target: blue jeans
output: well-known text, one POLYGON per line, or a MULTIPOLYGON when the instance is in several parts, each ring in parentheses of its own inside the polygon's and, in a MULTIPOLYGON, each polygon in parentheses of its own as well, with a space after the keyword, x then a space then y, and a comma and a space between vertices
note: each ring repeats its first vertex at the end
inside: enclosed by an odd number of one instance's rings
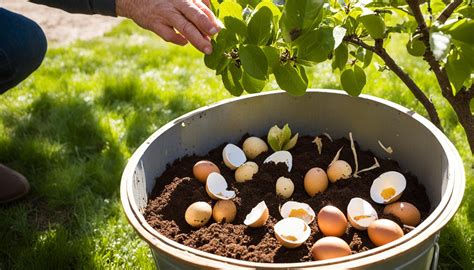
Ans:
POLYGON ((12 88, 28 77, 34 71, 39 67, 44 58, 47 48, 47 42, 44 34, 41 28, 33 21, 23 16, 4 9, 0 7, 0 94, 12 88))

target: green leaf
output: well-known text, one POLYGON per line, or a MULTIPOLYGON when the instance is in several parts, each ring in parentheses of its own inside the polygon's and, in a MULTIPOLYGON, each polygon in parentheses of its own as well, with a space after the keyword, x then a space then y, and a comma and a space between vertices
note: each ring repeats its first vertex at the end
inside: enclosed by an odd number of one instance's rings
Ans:
POLYGON ((245 45, 240 47, 239 54, 241 63, 243 68, 248 74, 256 79, 265 81, 267 78, 268 67, 268 63, 265 55, 261 48, 255 45, 245 45))
POLYGON ((432 32, 434 33, 430 33, 430 46, 434 56, 437 61, 438 61, 446 57, 450 49, 451 41, 451 37, 448 35, 444 34, 441 32, 432 32))
POLYGON ((348 30, 343 27, 339 26, 335 26, 333 30, 333 38, 335 42, 334 45, 334 49, 335 49, 342 43, 343 39, 344 38, 347 31, 348 30))
POLYGON ((318 28, 320 29, 310 31, 303 36, 297 41, 297 45, 298 49, 297 56, 298 60, 308 61, 318 63, 327 60, 330 53, 333 50, 335 42, 331 28, 318 28))
POLYGON ((467 18, 474 19, 474 7, 472 6, 466 5, 461 7, 456 11, 461 14, 465 17, 467 18))
POLYGON ((242 85, 245 90, 249 93, 258 93, 262 91, 266 84, 266 81, 264 80, 259 80, 253 77, 246 72, 244 71, 242 75, 242 85))
POLYGON ((282 148, 282 150, 289 150, 295 146, 297 142, 299 134, 297 132, 282 148))
POLYGON ((291 130, 288 124, 284 124, 286 125, 282 128, 281 139, 282 143, 281 144, 283 148, 283 144, 289 140, 290 140, 292 131, 291 130))
POLYGON ((448 58, 445 67, 450 81, 453 87, 453 94, 456 95, 463 85, 466 80, 470 78, 470 69, 468 68, 468 64, 464 58, 456 52, 453 52, 448 58))
POLYGON ((210 0, 210 4, 212 12, 217 15, 218 13, 219 7, 220 5, 218 0, 210 0))
POLYGON ((231 94, 235 96, 239 96, 241 95, 243 91, 243 87, 240 81, 241 77, 242 77, 242 73, 241 69, 235 66, 235 64, 231 64, 226 67, 225 71, 221 74, 223 83, 225 87, 231 94))
POLYGON ((224 18, 224 24, 226 28, 227 29, 233 33, 237 35, 243 40, 247 37, 247 25, 241 20, 234 17, 228 16, 224 18))
POLYGON ((244 7, 248 5, 254 8, 260 1, 261 0, 237 0, 237 1, 240 5, 244 7))
POLYGON ((471 99, 470 104, 470 109, 471 113, 473 113, 474 115, 474 99, 471 99))
POLYGON ((262 7, 254 13, 250 20, 248 24, 248 43, 258 45, 265 45, 268 41, 271 36, 272 32, 272 21, 273 15, 271 11, 268 7, 262 7))
POLYGON ((406 46, 406 48, 409 54, 419 57, 424 55, 426 48, 426 47, 423 41, 422 41, 418 38, 413 38, 409 40, 406 46))
POLYGON ((269 68, 268 73, 273 73, 273 66, 277 64, 279 62, 280 58, 280 52, 277 48, 269 46, 264 46, 266 47, 262 47, 262 49, 267 59, 268 65, 269 68))
POLYGON ((216 41, 212 40, 211 39, 211 43, 213 47, 213 52, 209 55, 205 55, 204 58, 204 62, 207 67, 211 69, 216 70, 220 62, 225 61, 226 57, 227 58, 224 54, 225 50, 223 47, 224 44, 220 43, 216 43, 216 41))
POLYGON ((343 70, 348 60, 348 48, 345 44, 341 44, 335 51, 334 55, 333 64, 333 69, 340 68, 338 69, 343 70))
POLYGON ((361 92, 366 83, 366 76, 364 70, 360 67, 356 65, 351 69, 347 69, 342 72, 341 77, 341 84, 343 88, 349 95, 354 96, 358 96, 361 92))
POLYGON ((296 40, 302 33, 302 32, 307 30, 312 29, 317 25, 320 20, 319 16, 323 7, 324 0, 286 0, 286 4, 285 4, 280 22, 284 39, 288 42, 296 40))
POLYGON ((369 15, 364 15, 360 16, 358 20, 363 24, 365 28, 373 39, 380 39, 384 37, 385 29, 385 24, 381 16, 376 14, 367 14, 369 15))
POLYGON ((271 128, 270 129, 267 136, 267 141, 272 149, 272 150, 277 151, 281 150, 284 142, 282 139, 282 129, 281 129, 276 125, 271 128))
POLYGON ((235 2, 228 0, 226 0, 219 5, 219 13, 218 17, 219 19, 224 20, 225 17, 229 16, 234 17, 238 19, 243 19, 242 14, 242 6, 235 2))
POLYGON ((372 60, 373 56, 373 52, 369 50, 365 50, 365 53, 363 61, 363 68, 365 68, 369 66, 372 60))
POLYGON ((466 43, 472 45, 474 45, 474 20, 468 19, 461 19, 455 23, 446 27, 443 27, 442 30, 447 34, 451 35, 452 39, 466 43))
POLYGON ((277 63, 273 68, 273 72, 276 80, 280 88, 284 90, 293 95, 297 96, 304 95, 306 91, 308 85, 308 81, 303 67, 299 66, 294 67, 291 63, 287 63, 283 65, 277 63))
POLYGON ((255 9, 257 10, 262 8, 265 7, 269 8, 271 10, 275 20, 280 18, 282 13, 281 12, 279 8, 271 1, 270 0, 266 1, 264 0, 257 5, 255 9))

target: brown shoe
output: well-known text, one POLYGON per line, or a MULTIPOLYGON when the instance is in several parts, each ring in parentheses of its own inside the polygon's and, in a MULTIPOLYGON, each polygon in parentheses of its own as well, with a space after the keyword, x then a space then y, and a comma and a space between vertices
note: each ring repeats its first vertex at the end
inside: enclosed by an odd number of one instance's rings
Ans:
POLYGON ((9 202, 20 198, 27 194, 30 190, 30 186, 27 180, 24 176, 17 172, 1 164, 0 165, 0 203, 9 202))

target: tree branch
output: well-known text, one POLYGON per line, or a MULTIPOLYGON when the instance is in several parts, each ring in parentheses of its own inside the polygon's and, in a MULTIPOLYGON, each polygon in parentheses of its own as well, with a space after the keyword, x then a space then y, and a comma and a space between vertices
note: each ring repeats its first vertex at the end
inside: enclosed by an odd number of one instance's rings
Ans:
POLYGON ((422 104, 425 108, 432 122, 441 130, 443 130, 440 121, 438 113, 434 105, 408 74, 402 70, 398 64, 394 60, 386 51, 383 47, 383 39, 377 39, 374 46, 369 45, 357 37, 358 36, 347 36, 343 39, 346 41, 364 48, 377 54, 385 63, 405 84, 413 94, 422 104))
POLYGON ((452 14, 457 7, 462 4, 463 1, 461 0, 454 0, 454 1, 447 5, 443 10, 437 19, 437 21, 441 23, 443 25, 452 14))

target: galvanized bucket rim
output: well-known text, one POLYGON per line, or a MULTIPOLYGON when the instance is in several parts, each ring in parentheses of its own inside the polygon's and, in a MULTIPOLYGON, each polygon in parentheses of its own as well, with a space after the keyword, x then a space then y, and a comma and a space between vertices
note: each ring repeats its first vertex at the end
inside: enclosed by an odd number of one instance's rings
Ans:
MULTIPOLYGON (((138 165, 141 157, 151 143, 162 134, 175 125, 185 123, 186 119, 216 107, 246 99, 269 95, 287 94, 282 91, 271 91, 267 92, 228 99, 206 106, 199 108, 173 120, 156 131, 138 148, 129 160, 122 176, 121 185, 121 199, 124 210, 129 221, 142 238, 152 245, 171 256, 187 261, 191 264, 201 264, 195 260, 208 259, 202 265, 207 266, 211 263, 226 263, 236 266, 270 268, 296 268, 301 267, 336 266, 351 262, 351 266, 362 266, 400 254, 419 245, 439 231, 453 217, 461 202, 465 184, 464 170, 461 159, 457 151, 448 138, 427 119, 400 105, 386 100, 368 95, 361 95, 359 98, 382 104, 391 109, 408 114, 432 133, 440 143, 448 157, 448 178, 458 180, 448 181, 445 193, 438 205, 426 220, 421 223, 417 228, 396 241, 391 243, 365 252, 331 260, 291 263, 258 263, 228 258, 205 252, 185 246, 165 237, 150 226, 146 221, 133 199, 132 176, 135 169, 138 165)), ((326 93, 340 95, 348 95, 344 92, 338 90, 318 89, 310 89, 308 93, 326 93)))

